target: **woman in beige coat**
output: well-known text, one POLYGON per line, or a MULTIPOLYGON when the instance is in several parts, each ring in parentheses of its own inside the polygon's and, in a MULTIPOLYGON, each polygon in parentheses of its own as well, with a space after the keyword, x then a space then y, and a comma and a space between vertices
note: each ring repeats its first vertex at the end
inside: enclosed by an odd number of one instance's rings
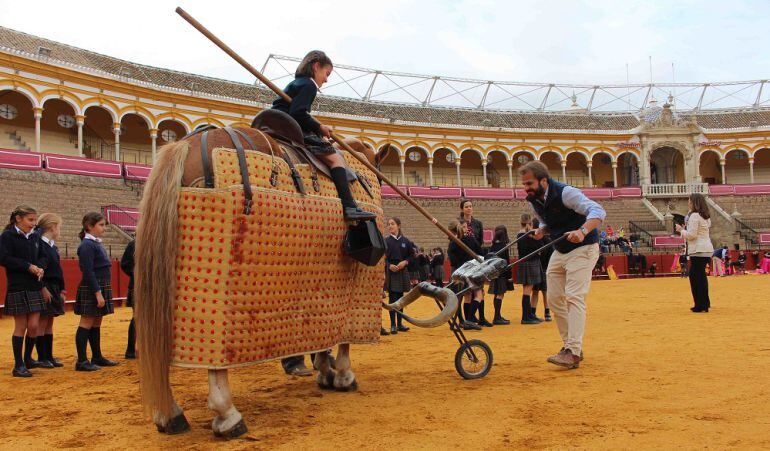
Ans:
POLYGON ((709 262, 714 249, 709 234, 711 224, 709 210, 704 197, 700 194, 691 194, 688 201, 689 213, 685 228, 677 224, 676 229, 687 242, 687 254, 690 262, 689 277, 694 304, 691 310, 695 312, 708 312, 710 305, 708 290, 708 282, 705 268, 709 262))

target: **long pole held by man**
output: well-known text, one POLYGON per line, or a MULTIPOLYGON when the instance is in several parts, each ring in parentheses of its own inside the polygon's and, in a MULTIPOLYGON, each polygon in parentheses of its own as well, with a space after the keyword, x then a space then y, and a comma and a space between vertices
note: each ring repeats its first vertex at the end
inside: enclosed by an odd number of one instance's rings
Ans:
POLYGON ((546 269, 548 303, 556 321, 563 344, 561 351, 546 360, 550 363, 571 369, 578 368, 583 358, 583 340, 586 318, 586 297, 589 290, 593 269, 599 257, 598 230, 607 214, 598 203, 587 198, 579 189, 552 179, 545 164, 538 161, 532 161, 520 167, 519 171, 527 198, 541 224, 532 237, 540 240, 546 233, 554 237, 566 235, 566 239, 554 244, 555 250, 546 269))

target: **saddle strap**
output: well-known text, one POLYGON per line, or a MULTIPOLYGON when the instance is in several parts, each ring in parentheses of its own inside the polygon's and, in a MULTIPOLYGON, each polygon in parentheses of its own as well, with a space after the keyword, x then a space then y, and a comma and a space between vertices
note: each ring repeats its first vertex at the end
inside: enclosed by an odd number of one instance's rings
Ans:
POLYGON ((207 149, 207 145, 208 129, 202 132, 200 144, 201 160, 203 168, 204 176, 205 188, 214 188, 214 180, 212 166, 208 153, 207 149))
MULTIPOLYGON (((306 194, 306 190, 300 174, 295 165, 293 161, 285 151, 284 148, 279 145, 279 155, 287 164, 290 169, 291 175, 296 188, 300 193, 304 195, 306 194)), ((271 142, 268 134, 258 129, 254 129, 264 137, 270 148, 271 154, 275 153, 271 142)))
MULTIPOLYGON (((307 156, 305 150, 279 135, 276 136, 270 135, 279 143, 279 147, 284 146, 292 150, 298 158, 305 161, 311 172, 311 178, 313 187, 316 192, 320 192, 320 184, 318 180, 318 172, 315 165, 307 156)), ((288 152, 282 149, 283 153, 288 155, 288 152)))
POLYGON ((244 209, 244 214, 248 215, 252 212, 253 194, 249 178, 247 162, 243 146, 238 136, 233 129, 229 127, 225 127, 224 129, 228 134, 232 141, 235 147, 239 163, 241 178, 243 186, 245 202, 244 209))

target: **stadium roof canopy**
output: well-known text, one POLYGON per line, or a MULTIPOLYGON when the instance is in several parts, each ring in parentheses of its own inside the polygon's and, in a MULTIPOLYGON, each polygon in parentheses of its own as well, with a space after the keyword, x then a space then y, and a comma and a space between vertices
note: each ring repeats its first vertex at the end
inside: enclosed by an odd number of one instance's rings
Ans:
MULTIPOLYGON (((658 83, 611 85, 591 85, 556 83, 536 83, 484 80, 404 73, 335 64, 335 69, 323 91, 326 95, 360 100, 422 106, 460 108, 496 111, 542 112, 640 112, 648 107, 653 99, 670 100, 679 111, 692 111, 758 108, 770 106, 770 88, 768 80, 696 83, 658 83)), ((263 73, 272 81, 281 86, 291 80, 300 58, 270 54, 263 66, 263 73)))

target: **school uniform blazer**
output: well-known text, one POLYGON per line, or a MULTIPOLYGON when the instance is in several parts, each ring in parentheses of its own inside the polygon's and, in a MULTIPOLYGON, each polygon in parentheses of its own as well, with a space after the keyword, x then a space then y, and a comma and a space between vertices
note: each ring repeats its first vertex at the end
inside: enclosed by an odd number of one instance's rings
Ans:
POLYGON ((310 114, 311 108, 317 94, 318 89, 314 81, 307 77, 298 77, 287 85, 284 91, 293 100, 290 104, 280 97, 273 102, 273 109, 278 109, 292 116, 298 123, 304 133, 311 133, 320 134, 320 123, 313 118, 310 114))
POLYGON ((688 255, 692 255, 702 253, 707 253, 712 254, 714 250, 709 234, 711 223, 710 219, 704 219, 697 212, 692 212, 689 217, 686 228, 681 231, 681 235, 687 242, 688 255))

